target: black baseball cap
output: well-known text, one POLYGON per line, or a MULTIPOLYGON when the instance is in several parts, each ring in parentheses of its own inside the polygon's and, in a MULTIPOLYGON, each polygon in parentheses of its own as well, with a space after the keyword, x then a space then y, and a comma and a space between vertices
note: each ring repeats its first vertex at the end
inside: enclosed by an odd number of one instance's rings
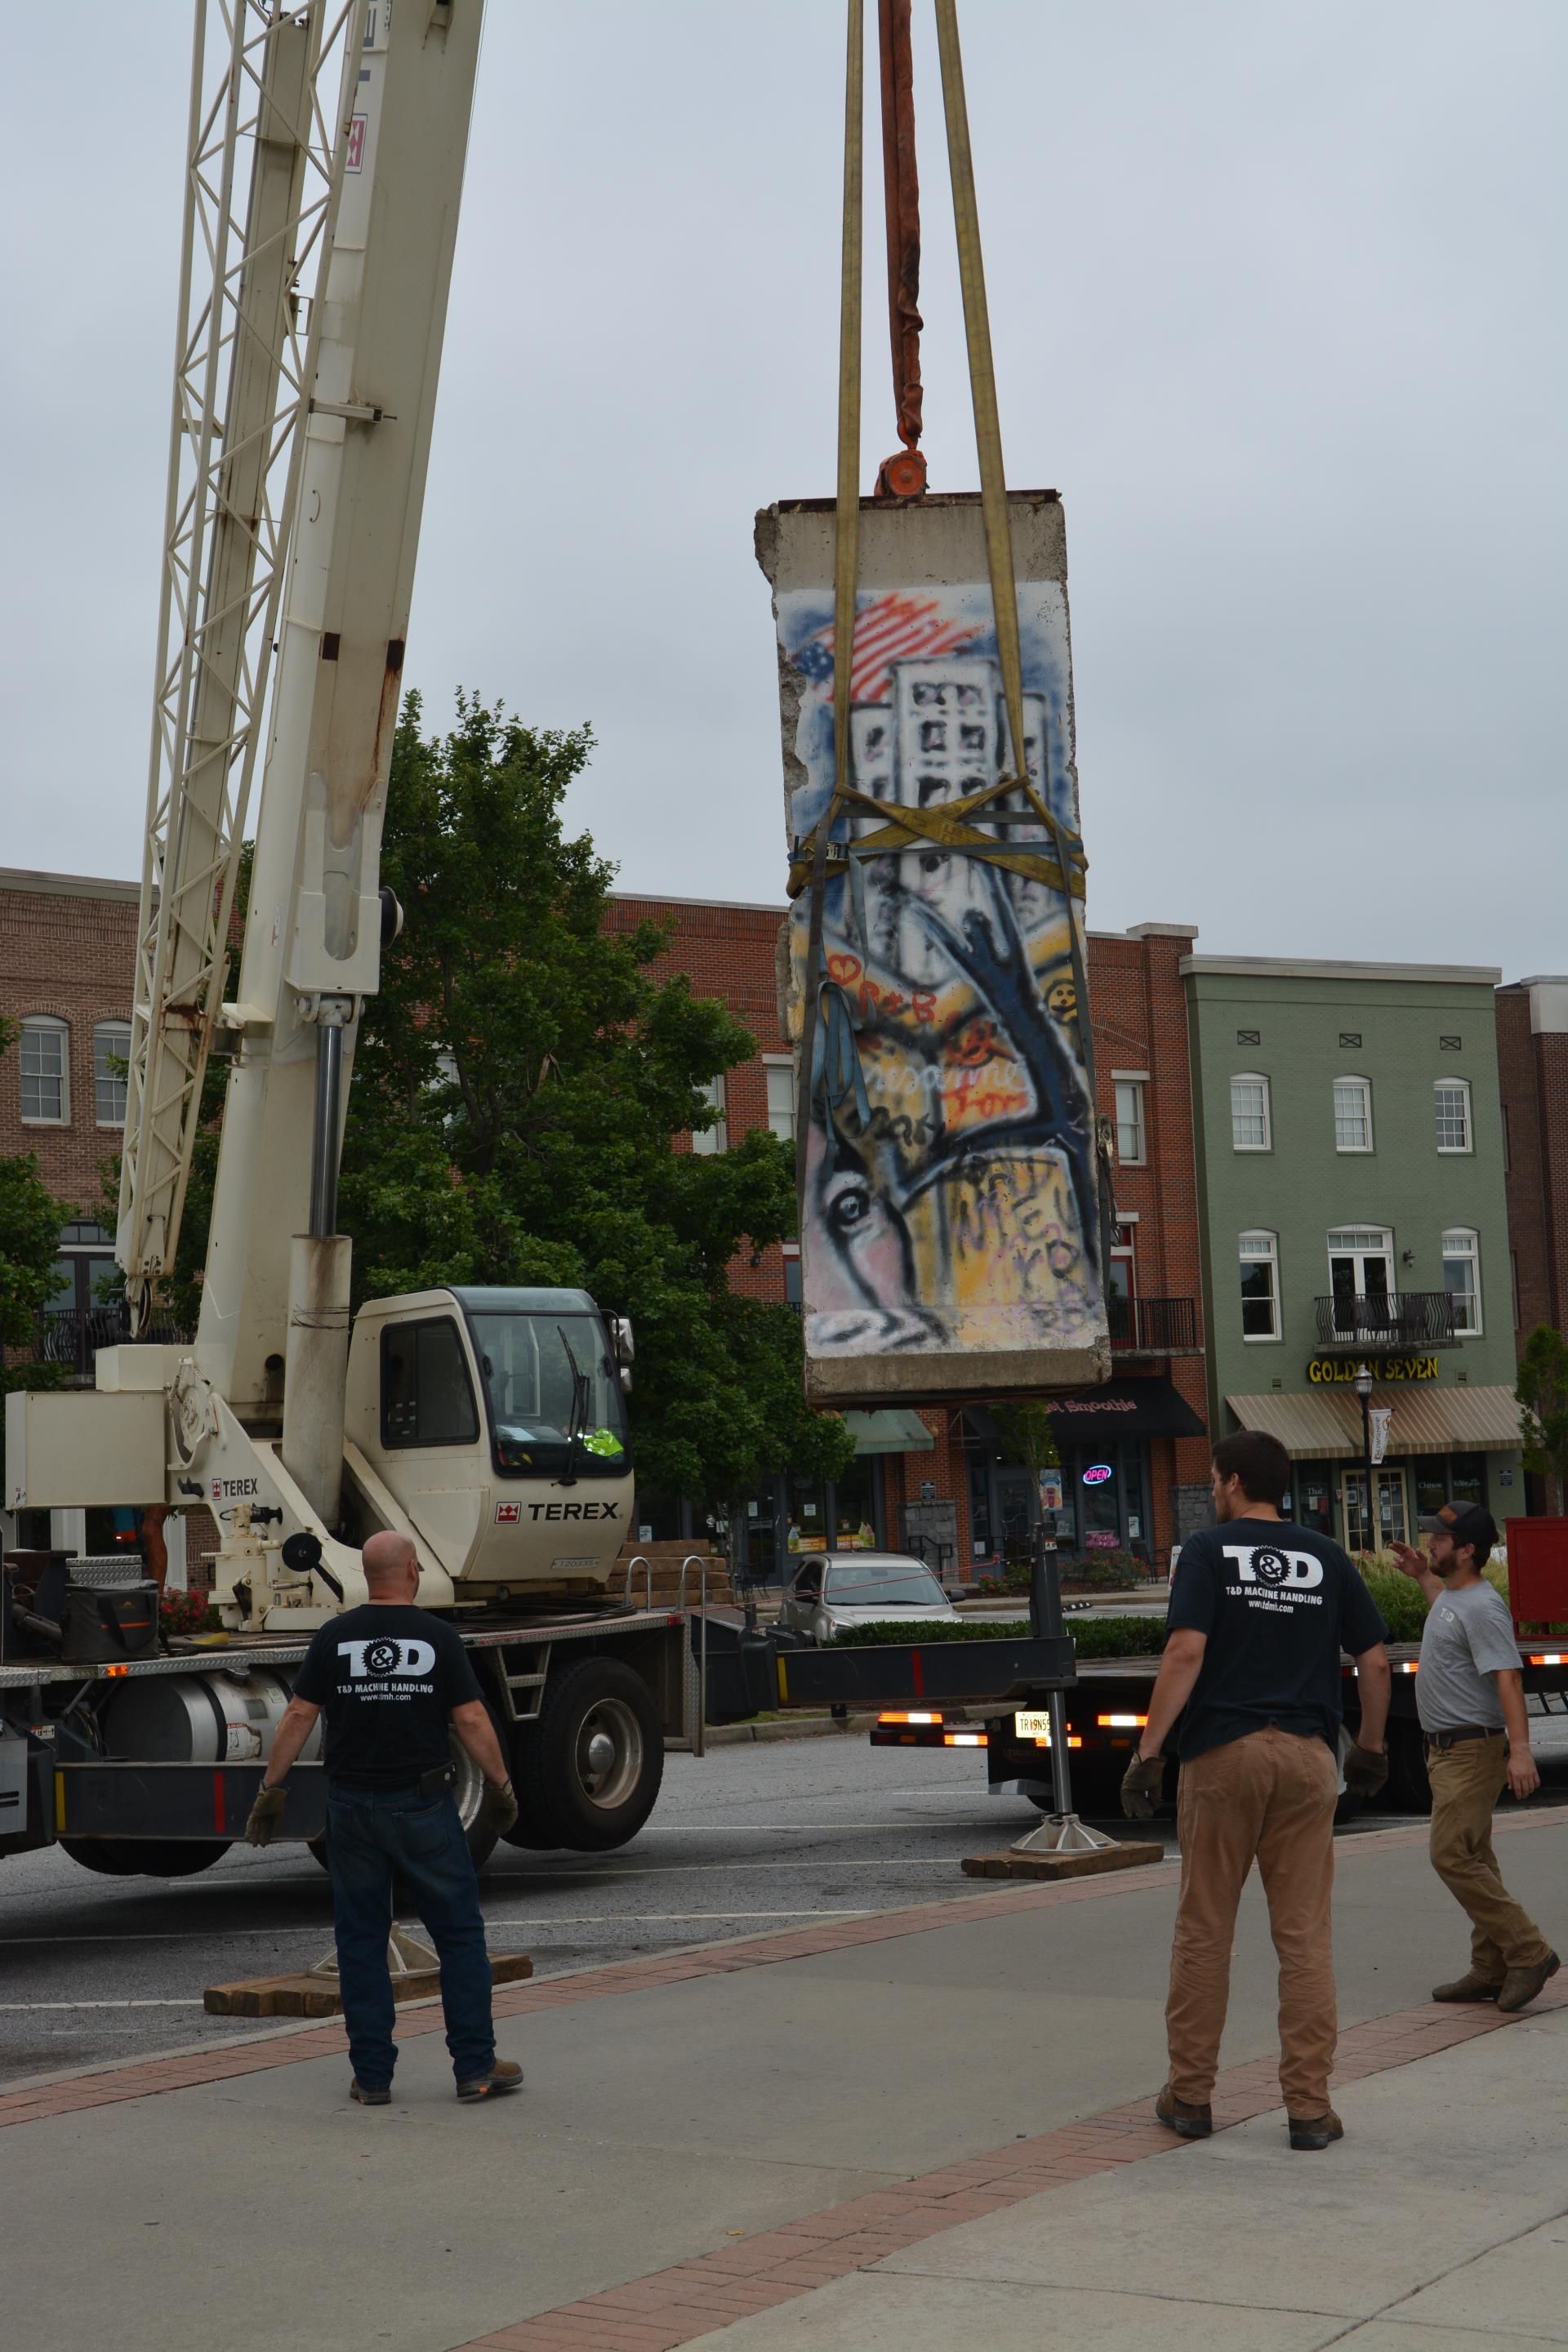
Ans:
POLYGON ((1433 1514, 1420 1516, 1417 1523, 1421 1531, 1451 1535, 1457 1546, 1472 1545, 1478 1559, 1485 1558, 1498 1542, 1499 1528, 1490 1514, 1479 1505, 1464 1506, 1447 1505, 1433 1514))

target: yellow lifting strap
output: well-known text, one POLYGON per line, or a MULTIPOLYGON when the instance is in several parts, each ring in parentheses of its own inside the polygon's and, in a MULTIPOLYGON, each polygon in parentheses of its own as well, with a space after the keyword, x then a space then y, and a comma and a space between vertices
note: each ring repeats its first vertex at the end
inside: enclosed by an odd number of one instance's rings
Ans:
MULTIPOLYGON (((799 846, 789 873, 789 895, 811 889, 796 1129, 797 1186, 803 1191, 818 1044, 825 887, 830 867, 841 874, 851 861, 926 843, 983 860, 1061 890, 1071 904, 1084 899, 1086 860, 1081 844, 1033 787, 1024 765, 1023 687, 1016 586, 955 0, 934 0, 989 581, 1015 773, 963 798, 924 809, 877 802, 858 792, 849 780, 852 663, 858 580, 864 59, 863 0, 847 0, 834 622, 835 781, 828 805, 799 846), (1016 792, 1043 824, 1055 857, 976 827, 968 820, 1000 796, 1016 792), (883 822, 852 843, 829 843, 834 823, 850 806, 868 810, 883 822)), ((1092 1105, 1094 1071, 1081 929, 1077 913, 1069 911, 1068 935, 1079 1028, 1092 1105)))

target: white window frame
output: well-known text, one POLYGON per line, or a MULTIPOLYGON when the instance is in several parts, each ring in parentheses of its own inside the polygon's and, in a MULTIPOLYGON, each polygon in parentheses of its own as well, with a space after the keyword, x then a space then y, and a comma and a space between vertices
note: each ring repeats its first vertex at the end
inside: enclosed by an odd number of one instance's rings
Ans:
POLYGON ((716 1123, 705 1129, 691 1130, 690 1143, 692 1153, 697 1156, 714 1156, 728 1150, 727 1101, 725 1074, 720 1073, 700 1090, 708 1101, 721 1115, 716 1123))
POLYGON ((1238 1267, 1245 1267, 1249 1265, 1268 1264, 1271 1269, 1272 1330, 1248 1333, 1245 1328, 1245 1297, 1243 1301, 1243 1323, 1242 1339, 1244 1344, 1279 1344, 1282 1336, 1282 1307, 1279 1274, 1279 1237, 1276 1233, 1260 1229, 1242 1231, 1238 1237, 1238 1267), (1267 1247, 1247 1249, 1247 1244, 1264 1244, 1267 1247))
POLYGON ((1456 1317, 1455 1336, 1466 1339, 1483 1336, 1482 1297, 1479 1273, 1479 1234, 1474 1228, 1446 1229, 1441 1237, 1441 1253, 1444 1273, 1444 1284, 1457 1302, 1468 1296, 1473 1309, 1474 1321, 1461 1326, 1456 1317), (1471 1290, 1467 1294, 1453 1291, 1447 1281, 1448 1263, 1468 1262, 1471 1272, 1471 1290))
MULTIPOLYGON (((1233 1073, 1230 1081, 1230 1096, 1233 1150, 1237 1152, 1268 1151, 1272 1150, 1271 1093, 1269 1078, 1264 1074, 1254 1072, 1233 1073), (1263 1139, 1262 1142, 1244 1142, 1237 1139, 1236 1089, 1239 1084, 1261 1087, 1263 1139)), ((1250 1118, 1254 1115, 1249 1111, 1245 1115, 1250 1118)))
POLYGON ((125 1125, 128 1075, 118 1077, 100 1067, 100 1042, 112 1035, 112 1040, 106 1051, 115 1058, 129 1063, 132 1029, 129 1020, 110 1019, 95 1024, 92 1034, 94 1098, 94 1120, 97 1128, 121 1131, 125 1125), (105 1087, 118 1089, 121 1106, 118 1116, 104 1117, 102 1108, 102 1092, 105 1087))
POLYGON ((1372 1082, 1365 1076, 1351 1074, 1338 1076, 1331 1082, 1336 1152, 1346 1155, 1366 1155, 1373 1150, 1372 1082), (1342 1138, 1341 1089, 1359 1089, 1362 1105, 1361 1119, 1364 1129, 1364 1141, 1346 1142, 1342 1138))
POLYGON ((1131 1167, 1147 1165, 1147 1139, 1145 1089, 1146 1081, 1142 1077, 1126 1075, 1113 1075, 1118 1164, 1131 1167), (1125 1148, 1124 1139, 1130 1134, 1135 1147, 1131 1150, 1125 1148), (1130 1108, 1124 1108, 1124 1097, 1130 1108))
POLYGON ((25 1016, 20 1022, 18 1045, 21 1099, 21 1121, 24 1126, 68 1127, 71 1122, 70 1077, 70 1024, 57 1016, 39 1014, 25 1016), (52 1083, 54 1074, 26 1072, 27 1038, 46 1035, 59 1040, 59 1061, 58 1078, 61 1108, 58 1114, 29 1113, 26 1108, 27 1076, 52 1083))
MULTIPOLYGON (((1470 1082, 1465 1079, 1446 1077, 1434 1082, 1434 1112, 1437 1152, 1449 1156, 1474 1155, 1474 1134, 1470 1082), (1458 1093, 1462 1106, 1464 1140, 1459 1143, 1445 1143, 1442 1139, 1442 1115, 1439 1106, 1444 1092, 1458 1093)), ((1505 1126, 1505 1170, 1507 1165, 1506 1129, 1505 1126)))
POLYGON ((1358 1226, 1330 1229, 1327 1237, 1331 1293, 1332 1288, 1332 1261, 1337 1256, 1348 1256, 1357 1261, 1358 1270, 1354 1297, 1374 1296, 1365 1286, 1365 1261, 1370 1257, 1382 1257, 1386 1263, 1388 1280, 1384 1289, 1391 1297, 1396 1293, 1396 1267, 1394 1230, 1390 1228, 1358 1226))
POLYGON ((795 1076, 794 1057, 789 1055, 763 1055, 763 1058, 767 1102, 767 1123, 771 1132, 791 1145, 795 1143, 797 1109, 795 1076), (784 1074, 788 1099, 786 1129, 775 1123, 779 1112, 774 1102, 775 1073, 784 1074))

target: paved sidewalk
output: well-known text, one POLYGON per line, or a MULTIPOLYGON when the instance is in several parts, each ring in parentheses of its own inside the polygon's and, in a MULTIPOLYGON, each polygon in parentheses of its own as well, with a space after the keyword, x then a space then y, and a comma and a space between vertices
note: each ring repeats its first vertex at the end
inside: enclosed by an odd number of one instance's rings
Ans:
MULTIPOLYGON (((1428 1870, 1421 1826, 1342 1842, 1337 1908, 1348 2143, 1316 2158, 1286 2155, 1272 2075, 1272 1960, 1256 1885, 1243 1906, 1220 2112, 1247 2120, 1200 2148, 1173 2148, 1146 2105, 1163 2075, 1163 2000, 1175 1870, 996 1892, 541 1980, 500 1996, 500 2047, 528 2069, 523 2096, 471 2111, 456 2106, 435 2011, 405 2015, 395 2105, 379 2113, 349 2105, 341 2029, 314 2027, 61 2081, 0 2098, 5 2306, 47 2314, 53 2352, 208 2352, 216 2336, 247 2352, 442 2352, 482 2342, 493 2352, 665 2352, 675 2345, 921 2347, 979 2321, 991 2346, 1144 2347, 1321 2346, 1380 2314, 1363 2352, 1457 2352, 1490 2340, 1471 2316, 1411 2320, 1408 2299, 1488 2296, 1485 2264, 1502 2267, 1506 2343, 1568 2342, 1568 2292, 1550 2283, 1568 2201, 1562 2100, 1568 1969, 1524 2021, 1431 2006, 1427 1988, 1463 1959, 1463 1920, 1428 1870)), ((1509 1879, 1559 1940, 1567 1927, 1568 1809, 1499 1817, 1509 1879)))

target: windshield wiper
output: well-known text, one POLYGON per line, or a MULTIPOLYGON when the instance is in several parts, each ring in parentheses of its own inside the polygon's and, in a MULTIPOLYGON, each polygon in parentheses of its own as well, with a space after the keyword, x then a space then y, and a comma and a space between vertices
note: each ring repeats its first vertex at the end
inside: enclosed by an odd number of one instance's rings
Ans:
POLYGON ((558 1324, 557 1331, 572 1371, 574 1389, 574 1401, 571 1420, 567 1433, 568 1461, 559 1483, 568 1485, 577 1483, 575 1465, 579 1446, 591 1397, 591 1383, 588 1376, 582 1371, 563 1328, 558 1324))

